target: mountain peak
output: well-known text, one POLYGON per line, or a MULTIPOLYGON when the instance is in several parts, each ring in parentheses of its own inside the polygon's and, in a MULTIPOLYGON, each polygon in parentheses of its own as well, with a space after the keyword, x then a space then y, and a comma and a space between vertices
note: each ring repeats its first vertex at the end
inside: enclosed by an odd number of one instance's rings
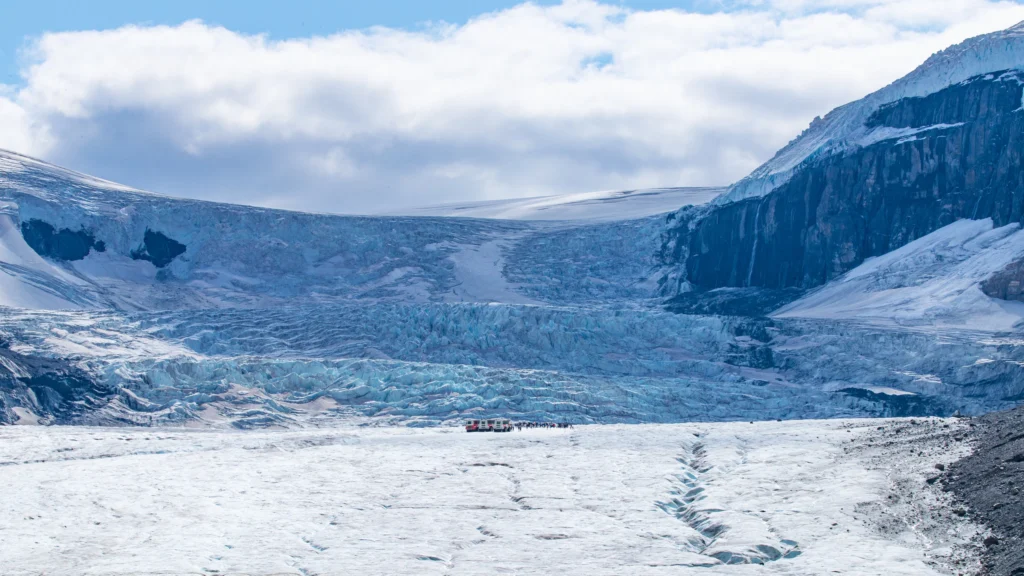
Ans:
POLYGON ((767 194, 787 181, 797 167, 809 159, 842 151, 856 145, 856 141, 863 136, 865 122, 872 113, 882 106, 904 98, 923 97, 976 76, 997 71, 1024 69, 1024 21, 1006 29, 973 37, 935 53, 912 72, 864 98, 836 108, 821 119, 817 119, 800 135, 777 153, 774 157, 736 184, 715 201, 722 204, 767 194))

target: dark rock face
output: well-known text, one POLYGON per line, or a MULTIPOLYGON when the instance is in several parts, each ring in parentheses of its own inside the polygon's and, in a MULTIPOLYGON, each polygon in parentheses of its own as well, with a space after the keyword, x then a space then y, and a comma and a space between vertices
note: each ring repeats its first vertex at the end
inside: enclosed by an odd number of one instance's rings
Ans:
POLYGON ((880 417, 904 417, 942 415, 948 415, 950 410, 929 398, 916 395, 895 395, 879 393, 861 388, 845 388, 838 391, 839 393, 878 404, 880 417))
POLYGON ((0 370, 0 425, 13 424, 19 420, 13 408, 22 407, 40 416, 42 422, 48 424, 76 424, 106 404, 116 396, 117 392, 94 382, 82 371, 63 360, 28 356, 9 350, 0 342, 0 357, 3 361, 0 370), (11 372, 10 367, 16 367, 18 372, 11 372))
POLYGON ((811 288, 839 276, 870 257, 883 254, 961 218, 992 218, 997 226, 1021 221, 1024 210, 1024 172, 1020 169, 1024 147, 1024 114, 1021 110, 1023 72, 1007 72, 977 77, 923 98, 905 98, 879 109, 867 120, 867 126, 923 130, 901 139, 892 139, 810 162, 797 170, 791 180, 765 196, 712 208, 696 222, 682 222, 665 238, 686 271, 686 279, 699 289, 707 290, 724 287, 811 288))
POLYGON ((35 251, 42 256, 63 261, 73 261, 82 260, 94 249, 98 252, 105 252, 105 242, 97 241, 92 233, 83 229, 76 231, 65 228, 58 230, 50 224, 40 219, 32 219, 26 222, 21 223, 21 230, 26 243, 35 251))
POLYGON ((783 289, 779 290, 756 288, 719 288, 705 291, 693 291, 677 295, 666 303, 666 309, 672 312, 686 314, 712 314, 736 316, 764 316, 784 305, 799 298, 803 291, 796 289, 783 289))
POLYGON ((156 267, 161 268, 165 267, 176 257, 186 252, 185 245, 161 233, 147 229, 144 235, 144 241, 142 246, 130 252, 131 259, 151 261, 156 267))
POLYGON ((1009 411, 990 414, 971 421, 970 434, 977 447, 972 454, 949 467, 943 479, 945 489, 952 492, 965 506, 971 517, 989 527, 994 533, 984 540, 984 574, 997 575, 1011 575, 1024 574, 1024 406, 1009 411))
POLYGON ((988 296, 1005 300, 1011 300, 1024 301, 1024 259, 1010 264, 1005 268, 988 279, 981 284, 982 291, 988 296))

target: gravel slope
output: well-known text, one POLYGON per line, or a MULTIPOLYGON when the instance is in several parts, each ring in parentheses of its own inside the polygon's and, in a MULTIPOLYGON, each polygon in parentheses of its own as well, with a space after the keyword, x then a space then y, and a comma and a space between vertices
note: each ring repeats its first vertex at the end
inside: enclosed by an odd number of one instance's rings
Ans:
POLYGON ((974 519, 990 528, 991 534, 984 539, 985 549, 982 574, 997 576, 1010 575, 1024 575, 1024 498, 1020 495, 1024 484, 1024 405, 1013 410, 989 414, 972 420, 968 425, 967 437, 977 446, 971 455, 951 465, 945 479, 945 488, 953 493, 965 506, 966 510, 974 519))

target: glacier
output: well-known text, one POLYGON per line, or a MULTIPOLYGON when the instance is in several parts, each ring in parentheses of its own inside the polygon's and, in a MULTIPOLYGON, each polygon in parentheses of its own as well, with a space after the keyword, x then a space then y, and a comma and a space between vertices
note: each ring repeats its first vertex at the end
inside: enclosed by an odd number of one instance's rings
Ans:
POLYGON ((578 427, 573 430, 530 430, 509 434, 463 434, 454 429, 344 426, 321 429, 256 431, 55 427, 42 429, 0 428, 0 477, 7 496, 0 505, 1 559, 7 574, 337 574, 539 574, 595 575, 689 573, 821 574, 841 565, 863 574, 938 575, 979 565, 970 543, 984 530, 969 519, 953 516, 950 495, 924 483, 939 462, 948 464, 969 451, 965 443, 943 444, 942 431, 962 433, 964 422, 928 419, 916 426, 899 419, 578 427))
MULTIPOLYGON (((600 192, 417 208, 384 215, 317 214, 172 198, 124 186, 0 150, 0 423, 297 427, 352 421, 428 426, 453 423, 470 415, 592 423, 621 423, 976 414, 1013 406, 1024 399, 1024 303, 983 289, 996 276, 1019 289, 1015 272, 1024 258, 1024 240, 1019 223, 1004 216, 976 219, 981 200, 949 194, 950 209, 927 202, 931 173, 920 183, 921 165, 955 159, 961 144, 945 142, 968 129, 1012 131, 1020 91, 1024 24, 940 51, 907 77, 827 115, 745 180, 727 188, 669 188, 600 192), (870 232, 887 241, 885 252, 857 259, 858 206, 814 207, 834 215, 781 239, 772 235, 784 217, 799 221, 801 203, 776 213, 771 195, 747 206, 737 200, 767 193, 809 162, 853 148, 870 149, 871 155, 845 157, 848 164, 907 157, 886 170, 907 201, 881 216, 870 232), (804 233, 817 234, 813 264, 841 271, 817 284, 763 290, 753 280, 790 264, 758 254, 804 233), (980 124, 972 113, 986 97, 999 107, 980 124), (904 211, 926 215, 905 225, 904 211), (937 94, 935 103, 905 99, 937 94), (904 121, 921 111, 933 120, 904 121), (694 237, 704 218, 715 223, 694 237)), ((866 192, 850 203, 885 200, 874 182, 863 183, 866 192)), ((1013 182, 1013 155, 1001 158, 1000 182, 1013 182)), ((807 182, 831 182, 811 170, 807 182)))
MULTIPOLYGON (((676 314, 663 308, 675 271, 663 258, 664 230, 674 213, 648 214, 653 196, 620 195, 614 203, 589 204, 581 220, 320 215, 174 199, 125 188, 5 152, 0 175, 0 295, 0 361, 6 374, 0 393, 0 417, 6 422, 237 427, 297 427, 363 419, 423 426, 456 421, 470 415, 612 423, 744 420, 976 413, 1009 406, 1024 396, 1024 351, 1009 322, 937 323, 912 310, 907 321, 885 325, 833 311, 814 313, 814 302, 839 303, 853 293, 829 294, 852 281, 846 278, 767 318, 676 314), (27 242, 38 233, 57 235, 40 250, 58 250, 61 237, 78 241, 70 258, 40 254, 27 242), (183 247, 173 255, 153 240, 156 234, 183 247), (621 204, 639 198, 643 204, 634 210, 621 204)), ((991 230, 991 221, 965 221, 950 228, 974 244, 927 240, 872 263, 908 262, 905 252, 949 247, 931 258, 909 258, 949 266, 988 257, 988 270, 1018 254, 1016 229, 991 230)), ((939 273, 927 267, 906 271, 911 280, 939 273)), ((967 275, 965 287, 974 286, 984 274, 967 275)), ((705 202, 714 196, 706 191, 688 197, 705 202)), ((581 199, 570 195, 562 204, 573 207, 581 199)))
MULTIPOLYGON (((242 427, 303 424, 361 417, 426 425, 458 420, 469 414, 499 414, 524 419, 558 418, 575 422, 667 422, 972 413, 1010 406, 1024 394, 1024 350, 1018 340, 986 332, 885 329, 836 321, 755 319, 679 315, 657 310, 594 310, 489 304, 379 304, 269 310, 235 309, 133 313, 28 311, 4 316, 0 328, 12 353, 70 359, 105 394, 96 394, 90 411, 64 422, 152 425, 195 422, 242 427)), ((28 393, 21 407, 33 407, 28 393)))
POLYGON ((1022 24, 942 51, 901 81, 827 115, 752 175, 729 188, 667 188, 599 192, 414 208, 377 215, 316 214, 180 199, 141 191, 0 150, 0 479, 8 497, 0 500, 0 562, 10 574, 327 574, 345 570, 368 574, 642 574, 689 573, 818 574, 838 569, 865 574, 960 574, 991 568, 1003 525, 1014 529, 1012 483, 1014 417, 967 418, 1024 403, 1024 207, 1022 24), (509 434, 462 434, 463 420, 494 417, 576 426, 525 428, 509 434), (992 483, 976 510, 963 505, 978 485, 967 477, 992 483))
MULTIPOLYGON (((572 302, 578 297, 611 302, 658 297, 657 286, 650 281, 657 273, 656 246, 661 235, 661 215, 621 221, 622 202, 603 207, 605 213, 619 216, 564 222, 496 220, 441 217, 377 217, 321 215, 168 198, 111 185, 11 153, 0 153, 0 237, 9 256, 7 272, 23 288, 5 290, 0 304, 33 308, 149 310, 187 308, 259 307, 300 301, 327 302, 350 300, 401 301, 493 301, 514 303, 572 302), (17 232, 20 226, 39 221, 57 230, 85 230, 103 242, 104 251, 92 250, 81 260, 56 262, 39 257, 17 232), (160 268, 137 257, 148 232, 163 235, 186 246, 185 252, 160 268), (528 284, 539 301, 535 302, 511 289, 519 282, 528 284), (515 252, 514 271, 506 274, 506 252, 515 252), (554 243, 564 243, 574 251, 562 254, 554 243)), ((647 194, 626 197, 648 203, 647 194)), ((695 194, 691 197, 706 202, 708 194, 695 194)))

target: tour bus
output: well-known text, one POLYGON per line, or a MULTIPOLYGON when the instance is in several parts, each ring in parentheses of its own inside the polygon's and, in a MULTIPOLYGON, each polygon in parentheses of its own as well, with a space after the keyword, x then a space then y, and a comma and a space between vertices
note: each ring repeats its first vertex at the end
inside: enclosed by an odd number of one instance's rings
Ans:
POLYGON ((488 431, 499 432, 510 432, 513 428, 513 423, 508 419, 499 418, 485 420, 475 419, 466 421, 465 428, 467 432, 484 432, 488 431))

